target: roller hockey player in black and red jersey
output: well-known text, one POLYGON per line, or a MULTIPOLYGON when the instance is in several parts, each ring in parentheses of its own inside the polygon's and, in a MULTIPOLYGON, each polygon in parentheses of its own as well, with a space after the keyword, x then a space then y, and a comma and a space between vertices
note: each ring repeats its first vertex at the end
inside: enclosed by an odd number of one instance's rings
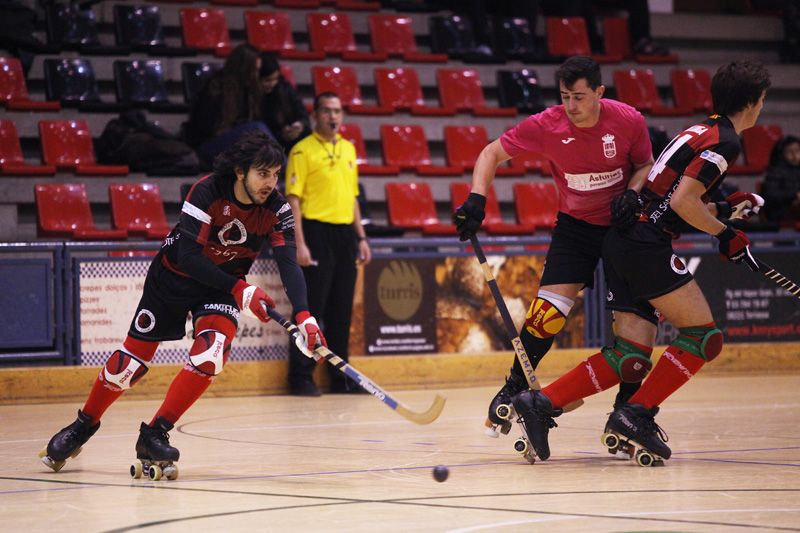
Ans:
POLYGON ((295 318, 309 347, 325 341, 315 319, 308 312, 306 288, 302 272, 296 261, 293 214, 289 204, 276 188, 279 170, 284 159, 283 149, 271 138, 259 131, 244 134, 231 148, 216 157, 212 174, 197 181, 186 196, 178 223, 168 236, 149 268, 140 302, 123 345, 108 358, 76 420, 54 436, 40 456, 48 467, 58 472, 69 457, 74 457, 99 427, 101 416, 116 399, 144 376, 160 342, 184 338, 187 313, 191 313, 194 327, 194 340, 187 363, 174 379, 161 406, 148 424, 142 423, 135 453, 144 464, 132 466, 132 474, 137 477, 152 464, 151 477, 177 477, 177 469, 171 463, 179 458, 179 451, 168 443, 168 433, 180 417, 203 393, 222 370, 228 358, 241 311, 249 311, 264 323, 270 320, 263 305, 275 307, 274 301, 259 287, 248 284, 245 277, 266 242, 270 244, 295 318))
POLYGON ((647 376, 653 364, 624 338, 653 349, 659 313, 680 331, 639 389, 609 416, 603 441, 610 448, 622 445, 632 452, 634 445, 641 447, 635 456, 641 466, 660 464, 671 455, 666 436, 653 419, 660 405, 704 366, 721 354, 724 336, 716 326, 707 301, 691 273, 673 249, 672 243, 684 223, 717 238, 719 250, 724 259, 758 268, 749 251, 749 240, 743 232, 729 224, 728 218, 745 218, 758 211, 764 200, 752 193, 734 193, 723 202, 711 203, 707 200, 724 180, 728 168, 741 152, 740 133, 756 124, 770 80, 767 70, 759 63, 738 60, 721 67, 713 77, 711 89, 715 115, 683 131, 672 140, 656 161, 641 192, 643 206, 638 220, 624 227, 618 226, 608 231, 603 244, 603 259, 608 289, 607 307, 614 312, 616 337, 614 347, 606 347, 542 390, 522 392, 513 399, 514 406, 525 417, 528 436, 541 459, 549 456, 548 432, 563 406, 623 382, 640 382, 647 376))

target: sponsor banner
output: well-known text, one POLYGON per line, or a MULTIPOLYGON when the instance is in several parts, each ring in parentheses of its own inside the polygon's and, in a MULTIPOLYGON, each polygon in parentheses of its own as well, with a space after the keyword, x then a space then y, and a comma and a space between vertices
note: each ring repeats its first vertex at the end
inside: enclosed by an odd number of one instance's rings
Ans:
MULTIPOLYGON (((81 261, 79 270, 80 334, 81 365, 94 366, 103 364, 109 355, 121 347, 129 329, 140 299, 150 261, 81 261)), ((288 355, 288 339, 284 329, 272 323, 263 324, 248 311, 240 313, 238 330, 231 351, 230 360, 265 360, 286 359, 288 355)), ((274 259, 259 259, 254 264, 248 277, 249 282, 262 288, 275 300, 278 310, 286 316, 290 315, 291 307, 287 299, 274 259)), ((186 361, 192 342, 192 324, 187 316, 186 335, 183 339, 161 343, 154 360, 158 363, 180 363, 186 361)), ((137 317, 139 324, 146 329, 151 322, 146 316, 137 317)), ((224 314, 236 314, 238 310, 219 309, 224 314)))
MULTIPOLYGON (((498 310, 477 260, 470 256, 439 259, 414 259, 374 261, 366 267, 362 310, 356 297, 353 331, 362 324, 355 324, 355 317, 369 317, 362 321, 365 340, 364 353, 371 355, 386 353, 419 353, 421 345, 431 345, 430 351, 442 353, 480 353, 512 349, 498 310), (422 286, 424 294, 418 300, 412 293, 415 286, 422 286), (430 334, 425 324, 433 324, 434 332, 430 334), (411 318, 400 320, 414 308, 411 318), (388 312, 383 306, 393 305, 388 312)), ((522 325, 531 302, 537 291, 544 263, 544 256, 488 256, 488 261, 518 330, 522 325)), ((562 347, 583 347, 585 319, 582 293, 577 299, 565 327, 556 338, 556 345, 562 347)), ((352 353, 358 353, 355 345, 351 343, 352 353)))
POLYGON ((432 353, 438 350, 436 339, 436 285, 434 275, 437 261, 431 259, 417 260, 373 260, 364 271, 363 302, 364 349, 367 355, 376 355, 400 353, 432 353))
MULTIPOLYGON (((761 272, 755 273, 743 264, 738 265, 722 260, 716 255, 681 256, 682 261, 695 277, 707 300, 716 323, 725 335, 726 342, 757 342, 800 341, 800 307, 796 297, 765 277, 761 272)), ((753 252, 757 257, 795 281, 800 274, 794 254, 753 252)), ((658 343, 667 344, 678 334, 677 329, 662 321, 659 330, 658 343)))

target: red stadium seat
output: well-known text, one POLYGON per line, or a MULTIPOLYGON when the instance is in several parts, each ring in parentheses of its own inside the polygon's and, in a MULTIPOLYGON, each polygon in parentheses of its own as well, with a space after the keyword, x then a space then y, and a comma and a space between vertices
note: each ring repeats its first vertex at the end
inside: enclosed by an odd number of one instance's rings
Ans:
MULTIPOLYGON (((472 169, 479 154, 489 143, 488 136, 484 127, 480 126, 444 126, 445 151, 448 165, 454 167, 460 166, 468 169, 472 169)), ((506 164, 501 164, 496 170, 496 176, 503 176, 514 175, 519 176, 523 174, 523 169, 516 167, 510 167, 506 164)))
POLYGON ((335 0, 334 5, 335 9, 345 10, 368 11, 378 11, 381 7, 381 3, 377 2, 358 0, 335 0))
POLYGON ((618 56, 624 59, 633 59, 639 63, 657 64, 672 63, 678 63, 678 56, 674 54, 654 55, 633 54, 630 43, 630 36, 628 23, 628 19, 624 17, 614 17, 610 16, 603 19, 603 32, 605 52, 612 56, 618 56))
POLYGON ((579 55, 590 56, 599 63, 617 63, 623 60, 622 55, 600 54, 592 54, 585 22, 582 17, 546 17, 546 24, 547 42, 548 52, 554 56, 568 56, 579 55))
MULTIPOLYGON (((494 235, 528 235, 534 233, 535 227, 530 224, 517 224, 504 222, 502 218, 498 200, 493 185, 489 189, 486 199, 485 217, 481 227, 487 231, 487 233, 494 235)), ((454 212, 467 198, 471 189, 471 184, 463 182, 452 182, 450 185, 451 201, 451 206, 454 212)))
POLYGON ((60 109, 60 103, 56 101, 32 101, 29 96, 24 73, 18 59, 12 58, 0 57, 0 103, 10 110, 39 111, 51 111, 60 109))
POLYGON ((128 235, 142 236, 151 239, 161 240, 168 234, 171 229, 167 222, 163 202, 158 185, 145 183, 131 183, 129 184, 110 184, 109 189, 109 195, 113 226, 117 229, 126 231, 128 235))
POLYGON ((246 11, 244 16, 247 42, 259 51, 277 53, 281 58, 290 59, 322 60, 325 56, 324 52, 305 50, 297 50, 291 28, 288 13, 278 12, 246 11))
POLYGON ((455 225, 441 223, 437 215, 435 203, 429 185, 425 183, 387 183, 385 187, 388 218, 390 225, 396 227, 421 230, 426 235, 456 235, 455 225))
POLYGON ((386 165, 396 166, 404 170, 414 170, 418 175, 441 176, 448 176, 461 175, 465 170, 461 167, 441 167, 432 165, 428 144, 422 126, 418 125, 397 125, 385 124, 380 127, 384 161, 386 165))
POLYGON ((373 51, 390 56, 401 56, 405 61, 414 62, 446 62, 448 58, 447 54, 431 54, 418 52, 412 26, 412 17, 400 15, 382 15, 371 15, 367 18, 373 51))
POLYGON ((516 108, 490 108, 486 106, 482 85, 477 71, 470 69, 438 69, 436 75, 439 88, 440 99, 442 107, 472 112, 475 116, 515 116, 517 112, 516 108))
POLYGON ((355 68, 346 66, 342 67, 313 66, 312 71, 312 79, 315 94, 329 91, 337 93, 341 100, 342 104, 350 112, 356 114, 387 115, 392 114, 392 109, 388 107, 363 105, 360 87, 357 78, 355 68))
POLYGON ((296 88, 296 84, 293 70, 291 66, 287 64, 281 64, 280 68, 281 74, 284 78, 289 83, 296 88))
POLYGON ((381 106, 395 110, 410 111, 412 115, 429 116, 455 115, 455 110, 444 108, 426 106, 418 76, 416 70, 409 68, 375 68, 374 73, 378 99, 381 106))
POLYGON ((127 232, 123 230, 99 229, 95 226, 84 184, 41 184, 35 186, 35 196, 37 211, 37 232, 39 237, 52 237, 69 238, 77 240, 121 240, 127 238, 127 232))
POLYGON ((558 208, 558 195, 555 185, 551 182, 544 183, 515 183, 513 186, 516 214, 519 223, 533 226, 537 229, 551 230, 554 226, 558 208))
POLYGON ((180 15, 184 46, 198 50, 209 51, 219 57, 227 57, 233 48, 231 42, 227 23, 223 10, 219 9, 195 8, 180 8, 180 15))
POLYGON ((130 169, 124 165, 97 165, 91 135, 86 121, 80 120, 55 120, 53 121, 39 121, 39 127, 42 149, 43 162, 55 166, 60 169, 69 170, 81 175, 127 175, 130 169))
POLYGON ((5 175, 54 175, 56 171, 55 167, 51 165, 30 165, 25 163, 16 127, 13 121, 9 120, 0 120, 0 174, 5 175))
POLYGON ((702 69, 674 69, 671 73, 673 95, 677 106, 681 108, 690 108, 698 111, 711 113, 712 109, 712 103, 710 87, 711 81, 710 73, 706 70, 702 69))
POLYGON ((343 60, 366 61, 384 61, 387 56, 383 53, 359 51, 357 49, 349 17, 346 13, 307 13, 307 22, 312 50, 322 52, 328 55, 341 56, 343 60))
POLYGON ((775 145, 783 136, 783 131, 781 127, 777 125, 757 125, 742 132, 742 153, 745 163, 731 165, 727 171, 732 174, 758 174, 764 172, 768 166, 771 153, 775 145))
POLYGON ((287 8, 294 9, 313 9, 321 7, 322 3, 321 0, 274 0, 273 3, 275 7, 287 8))
POLYGON ((400 169, 395 166, 371 165, 369 164, 365 145, 360 127, 357 123, 345 123, 340 126, 340 133, 342 137, 352 142, 356 148, 358 169, 359 175, 399 175, 400 169))
POLYGON ((254 6, 258 4, 258 0, 210 0, 211 4, 221 5, 240 6, 254 6))
POLYGON ((631 70, 614 70, 614 83, 618 99, 636 108, 640 111, 649 113, 655 116, 680 116, 692 114, 693 108, 677 107, 666 107, 660 99, 652 70, 631 70))

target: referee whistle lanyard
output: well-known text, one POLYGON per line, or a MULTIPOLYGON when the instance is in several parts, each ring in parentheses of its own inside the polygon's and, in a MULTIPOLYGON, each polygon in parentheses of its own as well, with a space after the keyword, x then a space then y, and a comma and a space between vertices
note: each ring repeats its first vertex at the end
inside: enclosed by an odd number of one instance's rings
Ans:
POLYGON ((341 147, 338 152, 340 153, 336 154, 336 148, 338 143, 330 143, 333 145, 331 151, 328 151, 327 142, 321 140, 317 137, 315 137, 320 144, 330 160, 330 168, 334 168, 337 162, 341 157, 341 147))

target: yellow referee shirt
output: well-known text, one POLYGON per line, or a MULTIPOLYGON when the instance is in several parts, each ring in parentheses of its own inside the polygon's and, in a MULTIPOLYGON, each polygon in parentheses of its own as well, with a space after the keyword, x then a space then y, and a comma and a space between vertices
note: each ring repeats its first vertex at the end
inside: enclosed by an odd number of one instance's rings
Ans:
POLYGON ((334 224, 352 224, 354 220, 355 199, 358 195, 358 178, 355 146, 337 133, 335 144, 323 139, 315 131, 311 134, 294 145, 288 157, 286 194, 298 197, 303 218, 334 224))

